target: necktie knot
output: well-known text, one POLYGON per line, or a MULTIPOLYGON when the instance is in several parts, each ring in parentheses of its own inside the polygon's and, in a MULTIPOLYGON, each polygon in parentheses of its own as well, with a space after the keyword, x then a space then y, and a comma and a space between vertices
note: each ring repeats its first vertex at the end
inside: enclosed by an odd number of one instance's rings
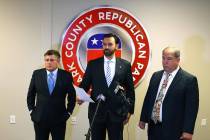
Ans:
POLYGON ((49 75, 51 77, 55 76, 54 75, 53 72, 50 72, 49 75))
POLYGON ((168 79, 171 75, 171 73, 166 73, 166 79, 168 79))

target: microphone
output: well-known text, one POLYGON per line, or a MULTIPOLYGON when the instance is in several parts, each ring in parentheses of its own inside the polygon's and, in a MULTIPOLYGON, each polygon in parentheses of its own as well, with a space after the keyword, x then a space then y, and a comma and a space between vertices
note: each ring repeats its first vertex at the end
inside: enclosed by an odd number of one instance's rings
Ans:
POLYGON ((99 94, 96 99, 96 100, 100 100, 105 101, 106 99, 106 98, 103 94, 99 94))
POLYGON ((119 89, 119 85, 118 84, 114 90, 114 93, 117 94, 120 88, 119 89))
POLYGON ((127 116, 129 112, 130 108, 132 105, 130 100, 127 96, 126 98, 126 92, 124 87, 119 84, 121 83, 117 82, 116 81, 116 86, 114 90, 114 94, 115 92, 116 96, 120 97, 118 99, 120 102, 122 106, 118 109, 117 109, 116 113, 124 118, 127 118, 127 116))
POLYGON ((125 91, 124 87, 121 86, 119 82, 116 82, 116 86, 117 85, 115 89, 114 88, 114 93, 117 94, 119 90, 125 91))
POLYGON ((131 104, 129 100, 130 99, 126 97, 125 94, 125 90, 123 86, 121 86, 119 82, 116 82, 116 88, 114 89, 114 93, 117 94, 120 90, 120 93, 118 94, 122 95, 120 96, 124 98, 123 99, 129 106, 131 104))
POLYGON ((116 82, 116 86, 117 85, 114 90, 114 93, 117 94, 119 90, 120 90, 124 91, 125 89, 118 83, 120 82, 116 82))
POLYGON ((119 90, 120 88, 123 92, 125 89, 121 86, 119 84, 119 90))

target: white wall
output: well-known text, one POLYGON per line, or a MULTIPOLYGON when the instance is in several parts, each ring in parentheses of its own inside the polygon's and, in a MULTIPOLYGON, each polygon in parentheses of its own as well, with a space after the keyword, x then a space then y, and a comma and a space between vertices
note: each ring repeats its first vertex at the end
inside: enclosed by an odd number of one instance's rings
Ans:
MULTIPOLYGON (((79 0, 0 0, 0 64, 1 68, 0 73, 0 139, 11 140, 27 140, 34 139, 33 125, 30 119, 26 106, 26 95, 31 76, 33 70, 42 67, 43 61, 43 54, 47 49, 52 48, 59 49, 62 34, 69 21, 83 10, 93 6, 104 4, 109 4, 126 9, 139 19, 147 31, 151 42, 152 54, 151 64, 148 72, 143 81, 136 89, 136 103, 135 114, 131 119, 129 125, 124 130, 125 140, 140 140, 138 139, 146 140, 146 131, 141 131, 136 129, 142 104, 150 77, 154 71, 161 69, 161 52, 163 48, 169 45, 180 47, 182 54, 181 67, 194 74, 198 77, 200 92, 200 108, 196 125, 194 139, 199 139, 204 140, 208 139, 210 128, 208 122, 210 119, 210 114, 208 110, 210 90, 209 84, 210 78, 208 74, 210 67, 210 19, 209 15, 210 11, 210 1, 206 0, 175 0, 171 1, 157 0, 152 0, 148 1, 138 0, 129 1, 125 0, 116 0, 112 1, 102 0, 88 0, 90 1, 79 0), (12 125, 8 123, 9 115, 16 114, 17 123, 12 125), (207 118, 207 126, 203 127, 199 124, 202 118, 207 118)), ((87 110, 87 103, 77 108, 73 115, 77 117, 78 125, 72 125, 68 122, 66 139, 79 140, 85 139, 84 135, 88 129, 87 110)))

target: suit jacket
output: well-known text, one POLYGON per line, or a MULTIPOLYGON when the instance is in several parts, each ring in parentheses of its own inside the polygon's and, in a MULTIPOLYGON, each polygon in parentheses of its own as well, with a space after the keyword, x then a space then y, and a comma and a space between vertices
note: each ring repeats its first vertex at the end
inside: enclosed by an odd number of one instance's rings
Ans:
POLYGON ((27 102, 28 108, 29 110, 33 110, 31 114, 31 120, 35 122, 46 121, 50 123, 57 123, 65 121, 70 117, 69 113, 72 113, 75 106, 76 97, 75 92, 75 90, 72 83, 73 83, 72 75, 68 72, 60 69, 58 69, 56 83, 53 91, 50 96, 47 81, 47 74, 46 69, 40 69, 34 71, 32 77, 28 91, 27 98, 27 102), (68 101, 66 108, 66 96, 68 101))
MULTIPOLYGON (((193 133, 194 127, 198 111, 199 101, 199 93, 197 79, 196 77, 188 73, 180 68, 167 91, 165 98, 163 102, 162 111, 162 126, 164 134, 164 138, 167 140, 169 139, 172 140, 176 140, 180 137, 182 132, 186 132, 194 134, 193 133)), ((161 79, 163 74, 163 70, 154 73, 151 78, 147 92, 144 101, 141 114, 140 120, 144 122, 149 123, 148 135, 150 135, 152 130, 152 128, 150 124, 151 116, 159 85, 161 79)))
POLYGON ((129 109, 129 111, 132 115, 134 112, 134 108, 135 96, 134 89, 133 80, 131 72, 131 66, 129 62, 125 60, 118 58, 116 58, 116 63, 115 74, 113 79, 109 87, 107 85, 104 70, 104 57, 102 57, 95 60, 90 61, 87 66, 86 71, 84 75, 82 83, 81 82, 80 87, 87 91, 92 87, 91 93, 91 97, 96 103, 90 103, 89 106, 88 116, 90 120, 91 120, 95 111, 97 103, 96 97, 97 98, 99 94, 103 94, 106 98, 105 103, 104 101, 100 104, 99 109, 96 116, 95 121, 105 121, 105 120, 107 113, 109 113, 111 120, 115 122, 123 121, 125 118, 118 113, 122 108, 123 102, 120 94, 115 94, 114 91, 118 83, 125 88, 126 93, 126 97, 130 99, 131 105, 129 109))

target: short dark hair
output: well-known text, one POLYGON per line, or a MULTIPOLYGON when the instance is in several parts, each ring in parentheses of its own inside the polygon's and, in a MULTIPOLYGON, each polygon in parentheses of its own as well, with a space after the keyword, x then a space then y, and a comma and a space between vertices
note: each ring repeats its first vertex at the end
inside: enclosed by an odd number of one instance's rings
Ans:
POLYGON ((60 58, 60 53, 56 50, 50 49, 52 50, 47 50, 49 51, 45 52, 44 56, 51 55, 55 55, 59 60, 60 58))
POLYGON ((107 33, 109 34, 104 34, 103 39, 106 38, 114 37, 113 38, 115 39, 115 43, 118 44, 119 44, 119 39, 116 35, 112 33, 107 33))

